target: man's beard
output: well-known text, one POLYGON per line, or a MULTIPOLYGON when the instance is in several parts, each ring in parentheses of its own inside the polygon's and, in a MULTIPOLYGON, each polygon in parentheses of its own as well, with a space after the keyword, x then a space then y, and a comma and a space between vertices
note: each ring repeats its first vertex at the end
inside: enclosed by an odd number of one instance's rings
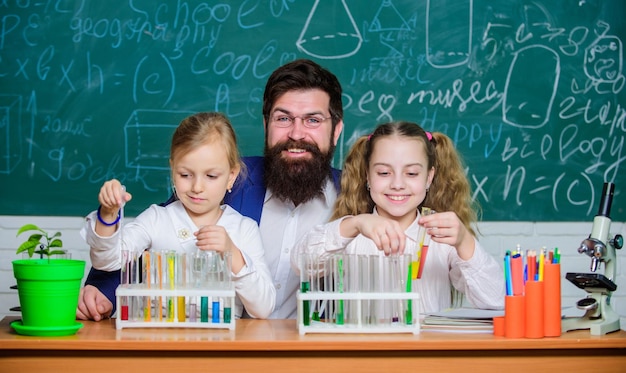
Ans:
POLYGON ((327 153, 322 153, 316 145, 301 141, 290 140, 284 143, 279 143, 269 149, 266 142, 264 153, 265 157, 264 168, 265 185, 272 191, 273 195, 284 201, 291 200, 296 206, 309 201, 323 194, 325 182, 331 173, 331 165, 334 149, 332 145, 327 153), (291 148, 306 149, 312 156, 306 159, 286 159, 282 156, 281 152, 291 148))

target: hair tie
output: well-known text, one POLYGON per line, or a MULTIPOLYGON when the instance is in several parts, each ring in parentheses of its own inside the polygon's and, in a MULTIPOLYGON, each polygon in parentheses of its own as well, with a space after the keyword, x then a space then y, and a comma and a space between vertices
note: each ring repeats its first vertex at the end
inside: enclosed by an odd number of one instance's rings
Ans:
POLYGON ((367 137, 367 139, 369 142, 372 136, 372 134, 369 134, 367 137))
POLYGON ((432 141, 433 137, 431 133, 426 131, 425 133, 427 138, 428 138, 429 141, 432 141))

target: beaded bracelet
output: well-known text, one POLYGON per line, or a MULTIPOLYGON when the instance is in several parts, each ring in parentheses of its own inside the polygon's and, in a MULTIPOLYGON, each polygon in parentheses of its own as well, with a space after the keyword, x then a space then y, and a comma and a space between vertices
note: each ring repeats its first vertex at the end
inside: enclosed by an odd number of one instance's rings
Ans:
POLYGON ((100 223, 101 223, 106 226, 112 226, 117 224, 120 220, 121 216, 119 210, 118 212, 117 219, 114 221, 110 223, 104 221, 102 218, 100 213, 102 205, 101 207, 101 204, 98 208, 97 213, 97 217, 100 223))

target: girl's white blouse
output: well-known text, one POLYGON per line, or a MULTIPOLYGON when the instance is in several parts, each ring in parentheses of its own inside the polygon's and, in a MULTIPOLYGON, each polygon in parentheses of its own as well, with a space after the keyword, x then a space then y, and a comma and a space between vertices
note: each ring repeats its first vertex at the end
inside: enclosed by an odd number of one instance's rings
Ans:
MULTIPOLYGON (((412 289, 420 294, 420 313, 438 312, 452 306, 452 287, 463 293, 472 306, 483 309, 502 309, 504 305, 505 289, 503 270, 493 256, 486 252, 475 238, 475 250, 472 258, 466 261, 458 257, 455 247, 431 241, 421 279, 414 280, 412 289)), ((340 223, 345 217, 328 223, 316 226, 298 242, 291 256, 292 267, 299 273, 299 263, 303 253, 313 254, 321 262, 336 253, 375 255, 385 255, 370 239, 360 234, 354 238, 345 238, 340 235, 340 223)), ((405 249, 405 253, 412 253, 417 251, 418 218, 405 231, 407 237, 405 249)))
MULTIPOLYGON (((165 250, 194 254, 197 250, 194 233, 198 230, 179 200, 164 207, 153 204, 130 222, 125 223, 122 230, 117 230, 111 237, 101 237, 95 233, 96 211, 91 212, 86 218, 81 234, 89 246, 92 265, 95 269, 106 271, 118 270, 121 266, 121 237, 125 249, 140 253, 146 250, 160 251, 165 250)), ((216 224, 224 227, 233 242, 242 253, 245 263, 244 267, 237 273, 232 273, 236 294, 236 317, 242 317, 244 307, 249 316, 257 318, 267 318, 274 308, 276 293, 266 261, 259 229, 255 221, 242 215, 227 205, 222 205, 223 213, 216 224)))

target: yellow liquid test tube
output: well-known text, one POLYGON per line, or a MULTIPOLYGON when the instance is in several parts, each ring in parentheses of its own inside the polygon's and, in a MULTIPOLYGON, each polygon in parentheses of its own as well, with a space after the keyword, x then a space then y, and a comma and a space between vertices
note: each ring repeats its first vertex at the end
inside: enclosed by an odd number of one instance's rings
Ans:
MULTIPOLYGON (((156 263, 155 268, 156 276, 156 280, 159 289, 163 289, 163 266, 162 253, 157 251, 156 256, 156 263)), ((163 301, 162 296, 158 296, 157 303, 155 306, 156 314, 158 317, 158 321, 163 321, 163 311, 162 307, 163 301)))
MULTIPOLYGON (((187 262, 187 256, 183 253, 179 255, 177 263, 178 264, 177 273, 177 287, 181 288, 186 286, 187 262)), ((179 322, 186 322, 186 300, 184 296, 178 296, 177 299, 177 318, 179 322)))
MULTIPOLYGON (((173 252, 169 252, 166 254, 167 268, 167 272, 168 288, 172 290, 175 288, 175 255, 173 252)), ((166 297, 167 311, 166 316, 168 322, 173 322, 175 317, 175 312, 174 297, 170 296, 166 297)))
MULTIPOLYGON (((142 280, 146 287, 149 288, 151 287, 151 256, 149 251, 144 251, 142 263, 144 268, 143 273, 142 280)), ((151 300, 149 296, 144 297, 144 321, 151 321, 151 300)))

